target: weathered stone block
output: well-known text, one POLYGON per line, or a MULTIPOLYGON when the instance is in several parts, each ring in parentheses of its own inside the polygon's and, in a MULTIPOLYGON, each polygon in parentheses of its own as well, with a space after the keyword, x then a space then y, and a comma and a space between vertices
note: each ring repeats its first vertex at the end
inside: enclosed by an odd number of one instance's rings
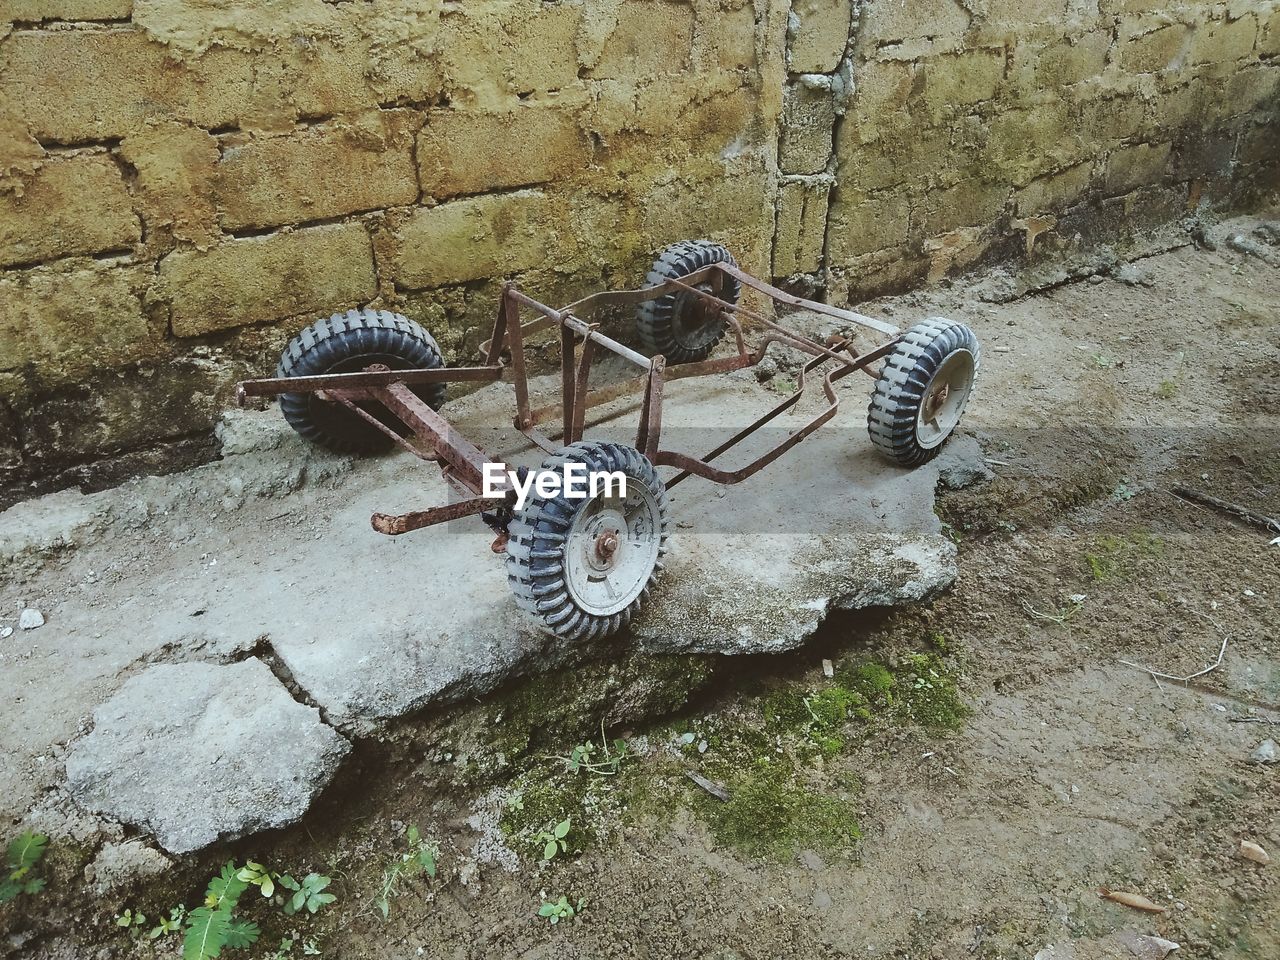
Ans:
POLYGON ((988 175, 1003 176, 1017 186, 1025 185, 1035 178, 1077 162, 1091 150, 1091 145, 1082 145, 1077 125, 1072 122, 1068 105, 1060 99, 1028 110, 1009 110, 992 118, 985 153, 994 164, 988 175))
POLYGON ((213 179, 220 152, 216 139, 205 130, 175 121, 166 121, 146 125, 123 140, 120 147, 121 154, 138 174, 134 187, 138 205, 146 222, 149 243, 163 231, 169 231, 175 240, 190 242, 204 249, 216 242, 219 236, 213 199, 213 179))
MULTIPOLYGON (((1027 57, 1025 68, 1019 71, 1023 86, 1032 90, 1054 89, 1078 83, 1101 74, 1105 68, 1106 56, 1111 44, 1111 36, 1108 30, 1099 27, 1072 40, 1053 42, 1043 47, 1033 57, 1027 57)), ((1018 56, 1022 58, 1027 45, 1019 45, 1018 56)))
POLYGON ((959 227, 984 226, 994 221, 1003 209, 1011 190, 1007 184, 987 182, 973 177, 944 190, 928 192, 913 200, 911 207, 911 233, 927 237, 947 232, 959 227))
POLYGON ((400 231, 391 275, 399 285, 411 288, 443 286, 489 277, 503 276, 537 266, 546 260, 549 249, 557 248, 561 229, 566 226, 555 213, 558 208, 541 191, 528 191, 455 200, 432 208, 414 211, 400 231))
POLYGON ((873 141, 884 131, 900 126, 901 116, 912 98, 915 87, 915 67, 909 63, 898 61, 871 61, 859 64, 854 75, 855 91, 844 125, 846 135, 859 142, 865 143, 873 141))
POLYGON ((506 69, 508 82, 516 93, 525 93, 560 89, 576 82, 578 66, 576 38, 582 19, 582 6, 562 3, 553 5, 541 4, 531 13, 522 13, 508 28, 512 52, 510 62, 506 69))
POLYGON ((1210 63, 1229 64, 1252 55, 1257 32, 1257 20, 1252 16, 1245 16, 1235 20, 1215 20, 1199 25, 1192 35, 1188 60, 1194 64, 1210 63))
POLYGON ((1236 114, 1252 114, 1269 106, 1274 108, 1280 101, 1280 61, 1268 61, 1255 65, 1245 65, 1234 71, 1226 83, 1222 102, 1230 105, 1230 112, 1236 114))
POLYGON ((828 73, 837 69, 849 38, 853 4, 847 0, 795 0, 791 6, 788 39, 788 69, 794 73, 828 73))
POLYGON ((1086 161, 1062 171, 1034 180, 1025 187, 1015 192, 1015 209, 1019 216, 1059 212, 1073 205, 1088 191, 1094 168, 1093 161, 1086 161))
POLYGON ((417 158, 422 191, 429 196, 445 197, 548 182, 568 176, 582 167, 588 154, 588 140, 572 116, 560 110, 523 105, 508 113, 469 113, 455 110, 432 113, 419 135, 417 158))
POLYGON ((758 65, 756 45, 758 30, 753 3, 746 2, 734 7, 705 5, 697 7, 697 20, 692 50, 692 66, 705 76, 713 71, 729 71, 752 70, 758 65))
POLYGON ((1182 24, 1172 24, 1143 35, 1131 38, 1119 47, 1118 61, 1122 69, 1134 73, 1151 73, 1169 70, 1180 61, 1189 38, 1190 28, 1182 24))
POLYGON ((919 66, 916 86, 931 116, 938 117, 951 112, 952 108, 967 106, 993 98, 1004 74, 1005 60, 1003 51, 973 51, 954 55, 945 55, 929 59, 919 66))
POLYGON ((97 370, 104 370, 158 355, 162 344, 147 322, 140 299, 151 272, 149 267, 105 267, 85 262, 70 261, 56 266, 8 274, 0 279, 0 370, 18 370, 27 366, 40 387, 60 386, 97 370))
POLYGON ((1277 6, 1267 17, 1260 28, 1256 50, 1257 56, 1280 56, 1280 6, 1277 6))
POLYGON ((691 5, 668 3, 661 0, 624 0, 618 14, 617 24, 604 46, 599 60, 591 66, 590 77, 597 78, 647 79, 654 76, 681 72, 686 68, 692 43, 694 23, 694 11, 691 5))
POLYGON ((128 135, 149 118, 187 120, 208 128, 233 124, 250 101, 253 78, 252 62, 247 54, 215 46, 202 55, 180 60, 171 58, 166 46, 148 39, 143 32, 133 29, 18 31, 5 40, 5 87, 18 111, 39 138, 64 143, 128 135))
POLYGON ((867 196, 838 187, 833 196, 829 218, 827 248, 832 265, 839 264, 860 255, 892 247, 905 249, 909 220, 909 201, 904 193, 885 191, 867 196))
POLYGON ((1030 25, 1046 23, 1060 23, 1065 19, 1071 0, 989 0, 985 5, 985 23, 1001 27, 1022 27, 1030 25))
POLYGON ((216 196, 225 229, 272 226, 333 217, 345 214, 414 203, 419 191, 413 156, 414 137, 420 120, 413 111, 400 110, 369 113, 352 122, 342 121, 315 126, 288 136, 260 137, 224 150, 217 170, 216 196))
POLYGON ((1230 170, 1236 146, 1235 133, 1198 131, 1174 146, 1172 157, 1172 176, 1179 180, 1225 176, 1230 170))
POLYGON ((1137 136, 1144 128, 1146 121, 1147 102, 1134 94, 1128 93, 1109 98, 1086 101, 1079 106, 1079 118, 1076 125, 1086 145, 1094 148, 1095 152, 1101 152, 1113 141, 1137 136))
POLYGON ((176 336, 194 336, 222 329, 311 312, 328 312, 367 302, 377 293, 370 241, 362 225, 353 223, 303 229, 264 236, 226 241, 207 251, 177 251, 160 263, 161 292, 172 300, 172 330, 176 336))
POLYGON ((826 221, 832 178, 824 176, 799 179, 784 180, 779 187, 773 248, 772 273, 774 277, 785 277, 800 273, 814 273, 820 269, 826 236, 826 221))
POLYGON ((779 150, 779 165, 785 174, 813 174, 825 170, 831 156, 836 115, 836 106, 829 77, 812 77, 791 82, 785 93, 779 150))
POLYGON ((89 154, 47 159, 25 183, 23 193, 0 193, 0 265, 26 264, 63 256, 125 250, 140 239, 140 226, 118 167, 106 154, 89 154))
POLYGON ((1114 150, 1107 160, 1102 179, 1102 190, 1107 197, 1128 193, 1141 187, 1160 183, 1168 173, 1171 145, 1166 142, 1157 144, 1139 144, 1114 150))
POLYGON ((858 30, 861 41, 878 44, 918 38, 962 35, 969 25, 971 14, 956 0, 879 0, 862 6, 858 30))
POLYGON ((34 23, 46 20, 87 21, 122 20, 128 18, 132 11, 133 0, 0 0, 0 21, 34 23))

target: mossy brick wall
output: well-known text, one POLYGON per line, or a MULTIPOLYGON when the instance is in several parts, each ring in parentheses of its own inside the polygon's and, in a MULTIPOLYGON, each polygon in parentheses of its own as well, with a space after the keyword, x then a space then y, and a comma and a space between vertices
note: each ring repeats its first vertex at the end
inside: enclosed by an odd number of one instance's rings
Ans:
POLYGON ((349 0, 0 0, 0 485, 49 476, 70 466, 173 443, 209 430, 237 377, 271 369, 285 339, 312 316, 367 302, 421 319, 459 360, 484 339, 499 281, 509 276, 553 302, 603 285, 633 285, 655 249, 679 237, 706 236, 729 243, 747 268, 843 300, 957 271, 992 257, 1033 257, 1125 238, 1206 203, 1227 206, 1275 187, 1280 6, 1275 0, 1170 3, 1147 0, 790 0, 475 0, 349 0))

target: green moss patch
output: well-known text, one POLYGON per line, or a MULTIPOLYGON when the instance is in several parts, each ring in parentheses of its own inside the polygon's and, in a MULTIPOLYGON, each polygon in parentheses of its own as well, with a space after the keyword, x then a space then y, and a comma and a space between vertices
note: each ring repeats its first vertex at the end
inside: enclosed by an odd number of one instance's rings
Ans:
POLYGON ((718 841, 751 855, 783 860, 801 849, 811 848, 826 851, 852 848, 861 835, 854 809, 847 799, 819 791, 802 779, 794 766, 784 757, 762 757, 729 781, 730 798, 726 803, 711 798, 698 805, 718 841))

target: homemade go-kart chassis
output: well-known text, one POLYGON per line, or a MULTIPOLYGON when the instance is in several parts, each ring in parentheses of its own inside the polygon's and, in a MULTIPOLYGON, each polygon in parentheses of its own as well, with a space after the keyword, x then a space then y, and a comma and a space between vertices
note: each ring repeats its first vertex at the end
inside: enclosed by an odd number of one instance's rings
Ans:
POLYGON ((871 317, 793 296, 743 272, 724 248, 698 241, 675 245, 660 257, 644 289, 598 292, 556 310, 528 296, 513 282, 504 283, 491 338, 481 346, 482 364, 446 368, 430 335, 402 316, 369 310, 351 311, 317 322, 290 345, 275 378, 243 381, 236 390, 241 405, 248 396, 282 395, 282 408, 300 433, 343 450, 333 435, 316 434, 306 412, 338 405, 386 440, 425 460, 439 463, 444 479, 464 497, 452 503, 399 515, 373 514, 373 529, 392 536, 478 513, 495 532, 494 553, 506 553, 509 580, 519 604, 557 635, 574 638, 610 633, 625 624, 646 598, 661 569, 667 536, 667 491, 693 474, 720 484, 737 484, 770 464, 835 417, 841 403, 833 384, 858 370, 877 380, 868 419, 873 443, 893 461, 909 467, 931 458, 956 426, 970 392, 979 357, 977 343, 968 327, 938 318, 904 331, 871 317), (515 428, 550 456, 544 470, 575 461, 589 468, 620 471, 627 476, 627 494, 584 503, 532 495, 520 511, 510 485, 499 497, 485 496, 485 464, 495 462, 438 413, 445 383, 510 381, 515 391, 515 428), (811 357, 798 371, 795 393, 709 451, 699 455, 663 448, 663 391, 668 382, 756 366, 775 342, 811 357), (780 305, 822 314, 878 336, 879 344, 860 352, 848 337, 820 344, 737 302, 744 285, 780 305), (771 448, 735 470, 715 465, 719 457, 797 404, 817 374, 827 406, 771 448), (527 339, 551 327, 559 332, 561 390, 559 405, 532 407, 526 356, 527 339), (634 446, 582 440, 587 409, 642 390, 642 402, 634 446), (603 308, 632 306, 651 322, 641 337, 684 357, 707 357, 670 365, 663 353, 648 356, 607 336, 586 320, 603 308), (288 364, 325 337, 345 336, 354 343, 360 330, 365 339, 322 373, 299 372, 288 364), (593 364, 602 349, 636 366, 639 375, 596 389, 589 387, 593 364), (425 352, 414 356, 386 343, 394 327, 420 339, 425 352), (731 356, 707 356, 727 330, 737 345, 731 356), (749 348, 743 320, 761 332, 749 348), (664 482, 655 467, 678 471, 664 482), (558 419, 558 432, 539 428, 558 419), (681 266, 706 263, 684 273, 681 266))

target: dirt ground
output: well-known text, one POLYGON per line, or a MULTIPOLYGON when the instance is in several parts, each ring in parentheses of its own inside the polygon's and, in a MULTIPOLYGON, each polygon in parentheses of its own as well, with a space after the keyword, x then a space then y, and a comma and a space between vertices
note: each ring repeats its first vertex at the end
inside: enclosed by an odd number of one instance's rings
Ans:
POLYGON ((78 890, 87 849, 52 858, 50 892, 0 911, 10 951, 20 957, 174 957, 175 938, 152 941, 113 924, 125 905, 157 916, 179 901, 195 905, 208 875, 227 858, 331 875, 338 901, 304 923, 255 908, 265 936, 253 950, 227 956, 270 956, 281 936, 294 938, 291 957, 312 937, 323 956, 337 958, 871 957, 1084 959, 1140 956, 1135 936, 1156 935, 1182 944, 1176 958, 1280 958, 1280 863, 1261 867, 1238 856, 1242 838, 1280 855, 1279 768, 1248 759, 1261 740, 1280 737, 1280 547, 1263 534, 1170 494, 1179 483, 1275 516, 1280 513, 1280 269, 1221 244, 1214 250, 1186 247, 1138 262, 1117 275, 1078 280, 1007 303, 986 302, 987 278, 865 306, 900 323, 938 313, 970 323, 985 346, 979 389, 965 425, 983 443, 995 480, 942 497, 937 510, 959 549, 959 583, 927 608, 831 616, 804 650, 770 657, 644 659, 620 649, 615 660, 571 663, 470 705, 425 716, 359 745, 359 757, 298 827, 219 848, 138 889, 98 898, 78 890), (404 881, 384 918, 373 905, 386 870, 406 848, 410 824, 438 845, 438 876, 404 881), (597 772, 568 772, 562 757, 602 729, 628 742, 626 758, 597 772), (694 696, 650 696, 645 719, 627 718, 615 690, 633 691, 646 668, 680 677, 694 696), (570 817, 566 851, 542 863, 539 831, 570 817), (1099 887, 1145 895, 1166 910, 1146 913, 1100 898, 1099 887), (536 913, 563 895, 583 909, 554 927, 536 913), (729 789, 726 803, 689 781, 690 769, 729 789), (1193 682, 1158 681, 1133 663, 1182 677, 1216 663, 1193 682))

